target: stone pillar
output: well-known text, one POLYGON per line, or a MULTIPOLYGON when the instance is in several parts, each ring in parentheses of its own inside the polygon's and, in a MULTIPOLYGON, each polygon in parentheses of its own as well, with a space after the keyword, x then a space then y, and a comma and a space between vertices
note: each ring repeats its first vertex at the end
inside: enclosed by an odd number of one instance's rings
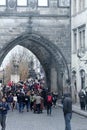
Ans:
POLYGON ((55 68, 51 68, 51 90, 54 91, 58 91, 57 86, 57 72, 55 68))
POLYGON ((44 71, 46 71, 46 80, 48 91, 51 91, 51 84, 50 73, 50 69, 48 68, 44 71))

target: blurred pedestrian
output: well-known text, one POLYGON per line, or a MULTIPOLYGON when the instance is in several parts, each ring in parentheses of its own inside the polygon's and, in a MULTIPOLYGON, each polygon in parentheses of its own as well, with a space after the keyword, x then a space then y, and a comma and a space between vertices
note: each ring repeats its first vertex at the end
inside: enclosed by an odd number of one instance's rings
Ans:
POLYGON ((58 99, 58 95, 55 91, 53 94, 53 106, 56 107, 57 99, 58 99))
POLYGON ((27 92, 24 97, 24 101, 26 108, 27 112, 29 112, 30 104, 30 97, 27 92))
POLYGON ((5 98, 3 97, 1 101, 0 99, 0 122, 2 129, 0 130, 5 130, 6 126, 6 119, 7 111, 9 110, 9 106, 8 103, 7 103, 5 98))
POLYGON ((79 93, 80 104, 81 110, 85 110, 85 102, 86 104, 85 100, 86 96, 85 98, 86 94, 85 92, 82 88, 79 93))
POLYGON ((52 111, 52 104, 53 98, 51 93, 49 92, 47 96, 47 115, 51 115, 52 111))
MULTIPOLYGON (((38 92, 36 98, 35 96, 36 104, 36 108, 38 115, 40 113, 41 109, 41 102, 42 98, 38 92)), ((35 112, 35 111, 34 110, 34 112, 35 112)))
POLYGON ((87 91, 86 89, 85 101, 86 111, 87 109, 87 91))
POLYGON ((72 100, 70 96, 71 95, 67 93, 67 94, 64 95, 63 104, 63 110, 65 122, 65 130, 71 130, 71 126, 70 122, 72 117, 72 100))
POLYGON ((34 103, 35 97, 34 99, 34 94, 31 94, 30 97, 30 110, 32 111, 34 103))

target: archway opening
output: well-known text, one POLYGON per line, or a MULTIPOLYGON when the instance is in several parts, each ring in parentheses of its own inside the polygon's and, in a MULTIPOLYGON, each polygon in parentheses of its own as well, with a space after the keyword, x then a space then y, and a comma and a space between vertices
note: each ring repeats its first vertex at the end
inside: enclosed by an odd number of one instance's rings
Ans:
POLYGON ((61 86, 61 74, 62 72, 64 78, 64 75, 65 77, 64 79, 66 83, 66 80, 69 81, 69 71, 65 57, 63 56, 60 50, 57 46, 47 39, 40 35, 33 33, 26 33, 21 35, 15 39, 11 41, 6 45, 1 53, 1 62, 2 62, 4 58, 11 49, 17 45, 23 46, 24 47, 31 51, 39 60, 43 67, 46 75, 47 87, 50 89, 48 90, 52 90, 56 91, 54 90, 62 91, 61 86))
POLYGON ((14 81, 14 83, 18 82, 20 80, 24 81, 30 79, 31 77, 34 81, 37 77, 37 80, 44 80, 45 84, 46 87, 45 74, 44 70, 43 68, 39 61, 34 54, 27 49, 21 46, 18 45, 16 46, 7 54, 2 63, 1 67, 2 73, 5 73, 3 74, 5 75, 1 74, 2 75, 0 79, 2 79, 2 82, 6 84, 10 81, 14 81), (17 77, 14 76, 18 75, 17 76, 17 77), (4 69, 4 72, 3 71, 4 69))

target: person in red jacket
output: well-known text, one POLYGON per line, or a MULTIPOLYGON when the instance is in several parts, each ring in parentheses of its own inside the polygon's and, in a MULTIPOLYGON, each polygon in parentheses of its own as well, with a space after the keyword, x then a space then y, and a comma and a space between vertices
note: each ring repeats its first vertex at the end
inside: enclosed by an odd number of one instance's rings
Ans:
POLYGON ((51 114, 49 115, 51 115, 52 109, 52 104, 53 98, 51 93, 48 93, 47 98, 47 102, 46 100, 47 104, 47 115, 51 114))

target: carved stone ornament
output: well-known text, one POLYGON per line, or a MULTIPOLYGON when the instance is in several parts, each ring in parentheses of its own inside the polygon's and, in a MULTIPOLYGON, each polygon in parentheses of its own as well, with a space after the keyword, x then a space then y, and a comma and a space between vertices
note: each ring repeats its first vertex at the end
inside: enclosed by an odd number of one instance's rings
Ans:
POLYGON ((8 0, 8 6, 10 9, 14 9, 16 6, 16 1, 14 0, 8 0))
POLYGON ((78 49, 77 52, 77 57, 80 58, 84 57, 85 54, 83 49, 78 49))
POLYGON ((30 0, 30 6, 32 9, 36 8, 36 0, 30 0))

